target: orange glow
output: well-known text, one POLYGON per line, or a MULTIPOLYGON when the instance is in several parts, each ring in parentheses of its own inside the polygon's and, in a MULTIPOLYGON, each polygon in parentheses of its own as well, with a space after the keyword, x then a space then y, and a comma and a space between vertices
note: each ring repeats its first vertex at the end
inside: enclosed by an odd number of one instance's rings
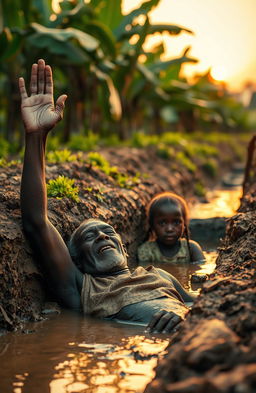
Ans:
MULTIPOLYGON (((200 61, 196 64, 184 64, 182 68, 182 74, 191 79, 194 75, 207 72, 211 68, 213 78, 218 81, 225 81, 231 90, 237 90, 242 88, 245 83, 249 81, 256 82, 256 26, 255 22, 256 8, 256 4, 255 0, 224 0, 220 2, 209 0, 181 0, 173 2, 169 0, 161 0, 158 5, 150 14, 150 19, 151 23, 168 23, 183 26, 193 31, 194 35, 183 33, 177 36, 170 36, 166 34, 152 37, 147 40, 146 47, 147 50, 160 40, 164 40, 166 48, 166 57, 171 58, 179 56, 187 46, 191 46, 190 55, 200 61)), ((123 13, 127 13, 143 2, 140 0, 123 0, 123 13)))
POLYGON ((223 67, 216 67, 212 68, 210 73, 212 77, 215 81, 225 81, 227 79, 228 75, 226 69, 223 67))

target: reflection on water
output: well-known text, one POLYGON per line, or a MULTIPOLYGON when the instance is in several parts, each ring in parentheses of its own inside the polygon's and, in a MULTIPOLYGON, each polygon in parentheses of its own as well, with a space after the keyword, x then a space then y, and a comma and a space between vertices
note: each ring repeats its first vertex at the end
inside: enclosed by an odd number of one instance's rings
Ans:
POLYGON ((10 333, 0 338, 0 393, 75 393, 79 392, 98 393, 116 393, 143 392, 147 383, 154 377, 154 369, 158 358, 163 356, 170 339, 161 334, 153 336, 144 333, 144 327, 138 326, 121 325, 113 322, 100 321, 90 318, 86 318, 65 310, 61 315, 52 318, 35 324, 31 324, 27 327, 32 334, 10 333))
POLYGON ((232 189, 218 189, 211 191, 207 192, 206 199, 209 200, 209 203, 200 203, 196 204, 190 208, 190 216, 194 218, 205 219, 203 218, 224 217, 230 217, 234 215, 240 205, 240 199, 242 195, 241 187, 236 187, 232 189))
POLYGON ((157 267, 167 271, 176 277, 186 289, 190 292, 194 294, 199 294, 202 283, 191 283, 191 278, 192 274, 203 275, 207 274, 211 274, 214 270, 216 265, 215 260, 216 262, 217 252, 213 251, 203 251, 206 258, 206 262, 201 264, 192 263, 180 264, 158 264, 157 267))

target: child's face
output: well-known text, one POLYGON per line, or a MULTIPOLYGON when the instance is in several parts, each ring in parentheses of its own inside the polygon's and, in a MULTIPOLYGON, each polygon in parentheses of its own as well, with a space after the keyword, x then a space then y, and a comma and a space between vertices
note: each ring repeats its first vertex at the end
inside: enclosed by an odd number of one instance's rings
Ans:
POLYGON ((171 246, 175 244, 179 240, 182 235, 184 231, 184 221, 181 208, 175 204, 166 202, 155 211, 153 223, 153 230, 159 242, 167 246, 171 246))

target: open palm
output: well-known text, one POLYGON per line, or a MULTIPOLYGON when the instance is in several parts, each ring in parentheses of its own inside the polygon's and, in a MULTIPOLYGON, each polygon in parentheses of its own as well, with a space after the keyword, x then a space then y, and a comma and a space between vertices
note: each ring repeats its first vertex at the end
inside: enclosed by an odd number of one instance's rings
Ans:
POLYGON ((51 67, 45 64, 44 60, 40 59, 37 64, 33 64, 31 72, 30 87, 31 96, 28 96, 23 78, 19 78, 19 85, 21 97, 21 108, 22 118, 27 132, 44 131, 48 131, 54 127, 57 122, 63 117, 64 104, 67 96, 63 95, 58 98, 56 102, 56 106, 54 106, 53 93, 53 83, 51 67))

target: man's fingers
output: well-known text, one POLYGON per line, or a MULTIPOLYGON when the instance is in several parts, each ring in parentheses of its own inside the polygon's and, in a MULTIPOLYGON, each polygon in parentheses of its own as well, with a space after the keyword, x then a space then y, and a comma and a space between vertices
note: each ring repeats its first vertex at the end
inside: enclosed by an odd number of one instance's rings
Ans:
POLYGON ((38 60, 38 79, 37 77, 38 91, 37 89, 38 94, 43 94, 45 91, 45 61, 43 59, 39 59, 41 60, 38 60))
POLYGON ((30 87, 30 91, 31 95, 33 95, 37 94, 37 90, 38 88, 37 84, 38 74, 37 76, 38 70, 38 64, 33 64, 32 67, 31 72, 30 87))
POLYGON ((167 312, 163 310, 161 311, 160 311, 154 314, 152 318, 147 327, 147 330, 152 331, 155 327, 157 324, 159 320, 159 319, 167 312))
POLYGON ((24 78, 20 77, 19 80, 19 87, 21 98, 22 100, 27 98, 28 97, 26 89, 25 84, 24 78))
POLYGON ((171 332, 175 326, 181 322, 182 320, 182 318, 178 315, 174 315, 165 326, 162 330, 163 333, 171 332))
POLYGON ((153 317, 147 327, 147 331, 162 332, 166 333, 172 331, 172 330, 177 324, 181 322, 182 318, 178 315, 172 312, 168 312, 164 310, 162 310, 153 315, 153 317))
POLYGON ((161 332, 164 331, 169 331, 177 324, 180 319, 181 318, 172 312, 165 312, 165 314, 160 318, 158 322, 154 327, 153 331, 161 332), (170 330, 165 330, 167 329, 167 325, 170 330))
POLYGON ((50 66, 48 65, 46 65, 45 68, 45 93, 48 94, 53 94, 53 86, 52 71, 50 66))

